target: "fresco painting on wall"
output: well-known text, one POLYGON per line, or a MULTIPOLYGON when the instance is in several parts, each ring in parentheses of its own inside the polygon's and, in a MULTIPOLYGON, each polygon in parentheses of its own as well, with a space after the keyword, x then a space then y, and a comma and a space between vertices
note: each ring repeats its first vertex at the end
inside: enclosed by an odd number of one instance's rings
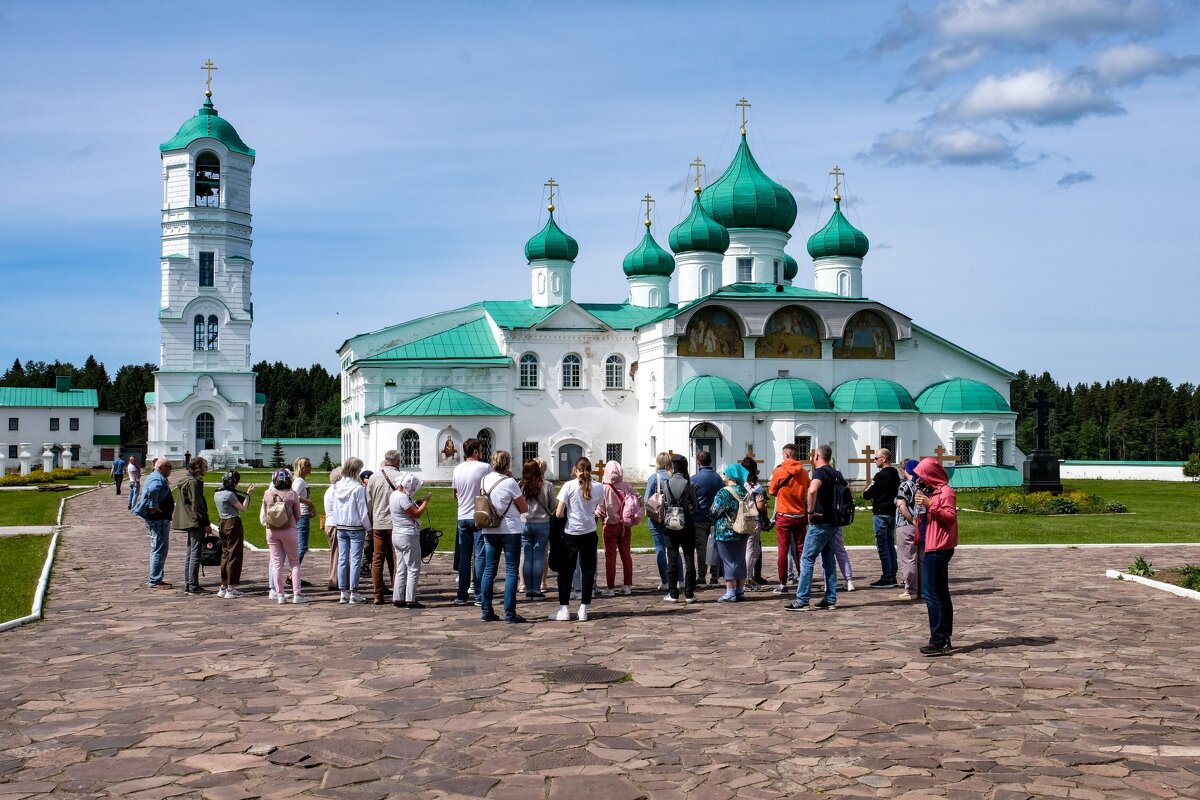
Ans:
POLYGON ((895 358, 895 346, 888 324, 877 312, 863 310, 852 316, 846 325, 843 337, 834 341, 834 357, 841 359, 879 359, 890 360, 895 358))
POLYGON ((820 332, 812 315, 804 308, 797 306, 785 306, 776 311, 768 321, 763 336, 758 339, 755 346, 755 357, 760 358, 806 358, 819 359, 822 355, 820 332))
POLYGON ((684 336, 678 341, 678 356, 705 357, 724 357, 741 358, 744 354, 744 344, 739 322, 728 310, 721 308, 704 308, 697 312, 689 322, 684 336))

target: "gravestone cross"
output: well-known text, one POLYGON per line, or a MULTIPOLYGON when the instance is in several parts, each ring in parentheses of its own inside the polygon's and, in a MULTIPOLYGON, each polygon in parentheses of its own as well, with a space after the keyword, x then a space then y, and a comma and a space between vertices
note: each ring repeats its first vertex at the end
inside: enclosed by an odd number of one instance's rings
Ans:
POLYGON ((1055 404, 1049 401, 1047 392, 1043 389, 1038 389, 1035 395, 1035 400, 1026 404, 1026 410, 1036 412, 1035 432, 1036 438, 1036 451, 1048 451, 1048 425, 1049 411, 1055 408, 1055 404))
POLYGON ((866 465, 866 476, 865 481, 871 482, 871 470, 876 451, 868 444, 862 451, 864 458, 858 459, 854 458, 848 459, 848 463, 862 463, 866 465))

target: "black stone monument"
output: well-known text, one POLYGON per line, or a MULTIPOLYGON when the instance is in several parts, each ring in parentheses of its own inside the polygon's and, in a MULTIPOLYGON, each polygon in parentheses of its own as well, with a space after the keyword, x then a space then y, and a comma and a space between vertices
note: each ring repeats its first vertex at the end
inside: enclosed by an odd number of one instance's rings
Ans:
POLYGON ((1026 492, 1039 492, 1046 491, 1055 495, 1062 494, 1063 488, 1060 477, 1060 467, 1058 458, 1048 447, 1048 415, 1054 404, 1048 400, 1046 391, 1040 388, 1035 394, 1035 401, 1027 404, 1026 409, 1036 412, 1035 432, 1036 436, 1036 450, 1026 457, 1023 467, 1023 484, 1026 492))

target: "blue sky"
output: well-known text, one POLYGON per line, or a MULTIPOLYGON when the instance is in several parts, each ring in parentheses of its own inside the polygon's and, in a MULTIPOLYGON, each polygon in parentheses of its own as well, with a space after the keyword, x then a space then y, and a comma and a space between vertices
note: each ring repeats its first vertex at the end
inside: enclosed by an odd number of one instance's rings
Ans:
POLYGON ((485 298, 524 299, 530 288, 522 245, 545 221, 544 181, 552 175, 561 185, 558 219, 581 245, 573 276, 576 300, 619 303, 627 295, 620 260, 640 239, 640 197, 657 198, 654 233, 661 243, 686 212, 688 163, 699 154, 715 179, 729 162, 737 142, 738 97, 751 100, 749 143, 766 172, 793 190, 800 209, 789 250, 802 264, 798 285, 813 285, 804 242, 831 213, 829 170, 837 163, 847 173, 845 212, 872 240, 864 266, 864 291, 924 326, 1011 370, 1045 371, 1070 382, 1158 375, 1195 383, 1200 239, 1195 196, 1200 179, 1200 11, 1194 3, 1159 0, 945 0, 909 3, 539 3, 209 3, 176 7, 154 3, 0 3, 0 101, 6 112, 0 139, 5 191, 0 194, 0 264, 5 312, 0 317, 0 366, 16 357, 81 361, 91 352, 110 366, 156 360, 161 170, 158 149, 203 102, 203 61, 214 59, 214 104, 258 154, 254 175, 254 358, 336 367, 335 347, 351 335, 485 298))

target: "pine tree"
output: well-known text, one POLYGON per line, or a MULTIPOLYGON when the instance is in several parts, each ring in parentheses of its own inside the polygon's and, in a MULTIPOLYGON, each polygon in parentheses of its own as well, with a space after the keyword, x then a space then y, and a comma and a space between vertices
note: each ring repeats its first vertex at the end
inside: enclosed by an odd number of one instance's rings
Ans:
POLYGON ((276 439, 274 446, 270 465, 272 469, 278 469, 287 467, 285 459, 284 449, 281 440, 276 439))
POLYGON ((321 471, 330 471, 335 467, 331 459, 328 451, 326 451, 323 458, 318 467, 321 471))

